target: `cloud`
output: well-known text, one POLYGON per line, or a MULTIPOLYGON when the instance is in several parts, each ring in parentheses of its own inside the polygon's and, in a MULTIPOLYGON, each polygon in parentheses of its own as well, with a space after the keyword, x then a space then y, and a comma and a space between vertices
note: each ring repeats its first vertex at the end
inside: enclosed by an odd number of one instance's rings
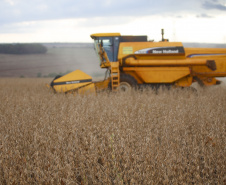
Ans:
POLYGON ((204 13, 198 15, 195 17, 200 18, 215 18, 212 16, 208 15, 204 13))
POLYGON ((42 40, 49 39, 53 34, 56 35, 52 40, 57 40, 61 34, 61 38, 66 35, 62 40, 70 40, 70 35, 75 36, 83 34, 87 36, 92 32, 111 32, 123 30, 127 30, 128 33, 138 34, 146 32, 147 28, 150 30, 165 28, 167 23, 176 25, 179 22, 185 22, 190 20, 185 18, 191 17, 199 21, 213 21, 217 18, 225 17, 223 0, 203 0, 199 1, 195 0, 184 1, 178 0, 113 0, 29 0, 1 0, 0 13, 0 33, 4 38, 7 33, 9 38, 14 33, 19 39, 21 35, 27 36, 25 35, 30 35, 31 40, 42 36, 42 40))
POLYGON ((12 6, 15 5, 15 2, 12 0, 6 0, 4 1, 12 6))
POLYGON ((204 9, 211 10, 209 9, 214 9, 224 11, 226 11, 226 6, 220 3, 217 2, 219 1, 208 2, 210 1, 205 1, 203 4, 204 9))
POLYGON ((196 0, 183 1, 179 0, 139 0, 141 1, 133 0, 94 0, 96 1, 90 0, 34 0, 30 1, 26 0, 5 0, 1 2, 0 11, 0 25, 4 23, 17 22, 29 21, 46 20, 63 19, 70 18, 82 18, 105 17, 111 17, 120 16, 135 17, 155 15, 163 15, 174 14, 180 16, 184 13, 192 12, 196 11, 201 7, 201 3, 196 0))
POLYGON ((226 6, 225 6, 217 0, 210 0, 205 2, 194 0, 185 1, 177 0, 139 0, 141 1, 133 0, 89 0, 30 0, 32 1, 24 0, 2 0, 0 8, 0 25, 8 23, 29 21, 46 20, 52 20, 72 18, 81 18, 112 17, 133 17, 135 18, 144 16, 157 15, 167 16, 171 15, 181 17, 185 14, 190 14, 197 15, 197 13, 206 13, 206 11, 210 9, 221 10, 226 10, 226 6))
POLYGON ((126 24, 133 21, 134 19, 135 18, 127 17, 123 17, 117 16, 119 17, 100 17, 88 18, 81 20, 83 21, 78 22, 78 24, 76 25, 83 27, 93 27, 108 26, 121 25, 126 24))

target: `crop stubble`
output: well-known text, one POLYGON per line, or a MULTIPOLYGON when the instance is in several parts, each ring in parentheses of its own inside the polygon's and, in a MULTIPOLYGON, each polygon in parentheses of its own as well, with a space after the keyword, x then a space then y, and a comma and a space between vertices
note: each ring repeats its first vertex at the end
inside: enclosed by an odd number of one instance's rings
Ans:
POLYGON ((43 85, 48 79, 0 79, 1 90, 0 91, 0 184, 107 184, 225 184, 225 147, 226 137, 225 133, 226 113, 226 86, 221 86, 201 89, 196 93, 184 90, 172 90, 168 91, 160 90, 158 94, 150 90, 146 90, 142 92, 120 93, 110 93, 104 92, 96 95, 78 96, 59 94, 54 94, 43 85))

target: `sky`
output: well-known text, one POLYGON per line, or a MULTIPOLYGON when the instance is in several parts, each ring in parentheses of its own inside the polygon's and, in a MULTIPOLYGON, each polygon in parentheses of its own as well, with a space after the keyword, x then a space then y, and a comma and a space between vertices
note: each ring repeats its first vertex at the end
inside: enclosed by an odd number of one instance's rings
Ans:
POLYGON ((135 0, 0 0, 0 43, 46 42, 92 42, 90 35, 94 33, 118 32, 124 35, 148 35, 149 40, 159 41, 161 38, 161 29, 165 29, 165 37, 172 41, 187 42, 210 43, 226 43, 226 0, 135 0))

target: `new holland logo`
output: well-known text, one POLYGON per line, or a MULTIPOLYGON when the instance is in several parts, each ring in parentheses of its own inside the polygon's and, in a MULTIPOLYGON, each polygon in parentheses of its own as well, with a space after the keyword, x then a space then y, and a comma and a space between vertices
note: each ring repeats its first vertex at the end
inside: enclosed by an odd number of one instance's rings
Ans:
POLYGON ((178 48, 177 50, 152 50, 152 53, 156 54, 155 53, 157 54, 168 53, 179 53, 179 52, 178 48))
POLYGON ((140 50, 136 51, 135 54, 185 54, 184 48, 181 46, 177 47, 163 47, 151 48, 147 48, 140 50))
POLYGON ((92 79, 84 79, 86 80, 81 80, 69 81, 57 82, 51 84, 53 85, 65 85, 74 84, 83 83, 92 82, 92 79))
POLYGON ((66 82, 66 84, 73 84, 80 83, 80 81, 68 81, 70 82, 66 82))

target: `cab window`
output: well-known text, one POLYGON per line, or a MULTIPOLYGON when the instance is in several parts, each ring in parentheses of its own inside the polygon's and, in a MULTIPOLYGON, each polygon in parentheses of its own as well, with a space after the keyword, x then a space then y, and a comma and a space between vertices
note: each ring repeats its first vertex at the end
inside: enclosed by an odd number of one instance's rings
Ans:
MULTIPOLYGON (((120 40, 119 42, 119 37, 100 37, 95 40, 95 48, 98 56, 99 51, 98 47, 98 43, 99 44, 101 43, 104 49, 107 54, 109 61, 114 62, 112 61, 117 61, 118 50, 119 44, 120 40)), ((99 59, 101 60, 100 57, 99 59)))
POLYGON ((102 40, 103 47, 108 56, 109 60, 109 61, 113 61, 113 47, 112 38, 110 37, 111 38, 107 37, 109 38, 100 38, 100 40, 102 40))

